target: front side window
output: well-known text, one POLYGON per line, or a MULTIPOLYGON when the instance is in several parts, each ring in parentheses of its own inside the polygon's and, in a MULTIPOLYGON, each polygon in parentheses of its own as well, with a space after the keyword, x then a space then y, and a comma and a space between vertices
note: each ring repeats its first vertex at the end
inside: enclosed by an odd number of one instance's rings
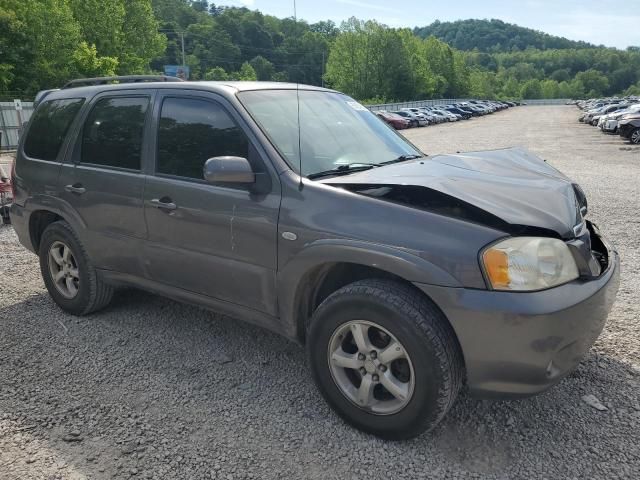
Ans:
POLYGON ((392 161, 402 156, 422 155, 415 147, 388 127, 366 108, 343 94, 321 91, 284 90, 262 90, 241 92, 237 96, 290 166, 296 171, 302 162, 302 175, 308 175, 348 165, 377 164, 392 161))
POLYGON ((249 157, 249 143, 244 133, 235 123, 228 113, 219 105, 210 101, 188 98, 168 98, 163 101, 158 133, 158 147, 156 171, 161 174, 183 177, 202 180, 204 164, 209 158, 223 156, 249 157))
POLYGON ((149 103, 149 97, 111 97, 100 99, 94 106, 85 122, 82 139, 81 163, 85 163, 136 170, 140 170, 143 133, 146 113, 149 103))
POLYGON ((63 142, 69 128, 84 102, 84 99, 61 99, 44 102, 37 110, 30 121, 30 125, 28 135, 25 142, 24 150, 27 156, 43 160, 55 161, 63 142))

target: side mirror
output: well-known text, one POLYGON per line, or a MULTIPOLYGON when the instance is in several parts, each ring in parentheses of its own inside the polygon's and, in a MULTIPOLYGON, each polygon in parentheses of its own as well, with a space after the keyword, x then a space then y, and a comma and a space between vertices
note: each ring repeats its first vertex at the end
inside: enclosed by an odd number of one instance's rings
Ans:
POLYGON ((246 158, 230 156, 222 156, 220 157, 214 157, 207 160, 204 165, 203 172, 204 179, 208 182, 214 184, 226 183, 241 184, 255 184, 256 178, 251 166, 246 158))

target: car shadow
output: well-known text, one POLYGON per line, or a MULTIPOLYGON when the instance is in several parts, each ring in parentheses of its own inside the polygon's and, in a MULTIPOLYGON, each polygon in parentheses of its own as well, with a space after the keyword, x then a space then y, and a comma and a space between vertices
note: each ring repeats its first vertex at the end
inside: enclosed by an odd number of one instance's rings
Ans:
MULTIPOLYGON (((640 385, 640 372, 618 360, 592 351, 578 369, 554 388, 538 397, 517 401, 480 401, 463 392, 447 417, 434 431, 407 442, 387 442, 354 430, 337 418, 322 400, 310 377, 303 348, 277 335, 233 319, 132 289, 118 292, 110 308, 88 317, 75 317, 62 313, 45 293, 35 294, 18 303, 0 308, 0 437, 10 434, 26 437, 36 450, 34 463, 28 464, 24 450, 15 450, 17 474, 50 459, 91 478, 108 478, 144 464, 149 471, 171 461, 172 457, 195 458, 212 467, 226 453, 242 449, 247 455, 247 469, 267 458, 297 457, 305 461, 285 463, 287 475, 296 478, 324 478, 329 467, 333 478, 348 474, 356 462, 343 447, 349 443, 374 455, 423 456, 426 470, 432 457, 441 459, 454 471, 503 475, 542 456, 557 460, 560 475, 563 457, 572 451, 584 453, 586 439, 597 456, 612 435, 628 434, 630 442, 640 443, 640 409, 637 392, 640 385), (609 410, 598 411, 581 401, 582 396, 593 393, 609 410), (154 450, 141 456, 123 453, 132 444, 154 450), (82 441, 69 441, 70 432, 79 433, 82 441)), ((616 461, 612 456, 600 461, 616 461)))

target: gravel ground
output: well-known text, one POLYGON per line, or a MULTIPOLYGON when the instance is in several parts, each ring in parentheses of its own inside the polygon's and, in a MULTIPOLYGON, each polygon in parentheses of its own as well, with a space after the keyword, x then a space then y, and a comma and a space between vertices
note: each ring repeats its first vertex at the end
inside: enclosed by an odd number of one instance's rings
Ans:
POLYGON ((549 392, 532 399, 510 402, 478 401, 463 393, 445 421, 432 432, 409 442, 385 442, 351 429, 340 421, 322 401, 309 376, 303 349, 273 334, 231 319, 133 290, 120 292, 110 308, 91 317, 79 318, 63 314, 48 297, 41 280, 36 257, 22 249, 10 227, 0 227, 0 479, 156 478, 161 479, 253 478, 366 479, 466 478, 525 479, 637 478, 640 467, 640 268, 638 204, 640 196, 640 150, 576 122, 577 109, 563 107, 523 107, 467 122, 409 131, 407 136, 429 153, 483 149, 514 145, 526 146, 580 182, 590 199, 591 217, 620 249, 624 270, 620 294, 603 335, 578 370, 549 392), (581 400, 591 393, 608 409, 601 412, 581 400))

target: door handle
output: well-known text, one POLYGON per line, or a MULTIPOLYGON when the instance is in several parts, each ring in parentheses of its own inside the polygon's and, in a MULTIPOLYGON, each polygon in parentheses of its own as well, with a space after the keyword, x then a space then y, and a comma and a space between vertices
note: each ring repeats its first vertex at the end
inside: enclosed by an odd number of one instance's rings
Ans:
POLYGON ((166 202, 161 199, 152 199, 149 203, 153 207, 165 210, 171 210, 169 211, 176 210, 178 206, 174 203, 170 201, 166 202))
POLYGON ((80 195, 85 193, 86 189, 79 183, 78 183, 71 185, 67 185, 64 187, 65 191, 76 194, 80 195))

